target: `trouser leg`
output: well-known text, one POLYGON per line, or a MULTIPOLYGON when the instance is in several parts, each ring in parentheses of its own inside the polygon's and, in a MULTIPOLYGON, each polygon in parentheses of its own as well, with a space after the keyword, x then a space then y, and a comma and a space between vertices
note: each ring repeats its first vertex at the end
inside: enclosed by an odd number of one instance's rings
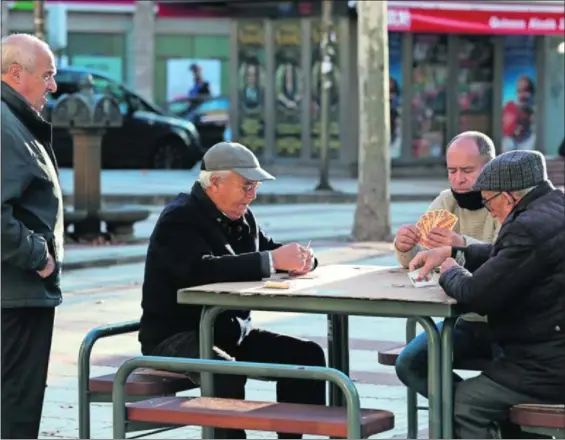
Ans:
MULTIPOLYGON (((528 403, 543 403, 538 399, 510 389, 497 383, 483 374, 476 377, 463 381, 456 387, 454 407, 454 434, 456 438, 465 439, 481 439, 498 438, 499 427, 507 430, 512 426, 509 421, 509 410, 513 405, 528 403)), ((515 433, 520 433, 516 426, 511 430, 515 433)))
POLYGON ((5 439, 29 439, 38 438, 44 399, 53 331, 55 308, 2 308, 2 356, 1 363, 2 367, 1 414, 1 436, 5 439))

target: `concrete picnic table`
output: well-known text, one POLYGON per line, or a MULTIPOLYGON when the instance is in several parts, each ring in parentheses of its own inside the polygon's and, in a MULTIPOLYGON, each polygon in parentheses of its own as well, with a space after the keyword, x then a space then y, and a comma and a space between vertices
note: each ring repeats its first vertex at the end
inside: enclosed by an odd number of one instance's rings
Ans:
MULTIPOLYGON (((329 265, 320 267, 303 277, 292 277, 282 274, 276 274, 268 280, 288 281, 289 289, 277 289, 266 287, 265 280, 256 282, 219 283, 178 290, 177 300, 179 304, 204 306, 200 328, 200 353, 202 359, 213 359, 213 327, 217 316, 225 309, 243 309, 284 312, 328 314, 328 333, 329 365, 349 375, 349 338, 347 322, 348 316, 401 317, 412 318, 422 325, 429 338, 428 380, 429 386, 429 428, 430 438, 452 438, 453 403, 452 350, 452 332, 456 318, 460 315, 455 300, 447 296, 439 286, 414 288, 407 275, 407 270, 398 267, 345 265, 329 265), (440 317, 446 319, 441 335, 431 317, 440 317)), ((213 376, 209 373, 201 373, 201 391, 203 396, 209 397, 214 396, 213 376)), ((344 404, 339 392, 335 388, 330 394, 330 405, 340 406, 344 404)), ((211 438, 213 430, 203 427, 203 438, 211 438)))

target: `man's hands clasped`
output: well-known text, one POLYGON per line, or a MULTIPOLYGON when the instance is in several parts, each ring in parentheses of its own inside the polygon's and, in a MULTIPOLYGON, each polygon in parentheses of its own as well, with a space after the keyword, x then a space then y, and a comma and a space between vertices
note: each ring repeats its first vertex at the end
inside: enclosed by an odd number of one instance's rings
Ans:
POLYGON ((290 243, 272 251, 273 263, 275 269, 278 270, 287 271, 293 275, 302 275, 310 271, 314 260, 312 248, 302 246, 297 243, 290 243))

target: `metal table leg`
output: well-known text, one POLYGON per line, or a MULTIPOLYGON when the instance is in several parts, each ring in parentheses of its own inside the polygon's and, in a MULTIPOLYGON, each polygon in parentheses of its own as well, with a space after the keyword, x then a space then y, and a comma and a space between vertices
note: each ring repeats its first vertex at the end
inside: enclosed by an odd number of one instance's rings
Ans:
MULTIPOLYGON (((418 422, 417 393, 412 389, 407 387, 407 411, 408 439, 418 439, 418 422)), ((406 344, 408 345, 416 336, 416 327, 417 321, 412 318, 408 318, 406 324, 406 344)))
MULTIPOLYGON (((349 343, 348 320, 348 316, 342 315, 327 315, 328 359, 328 363, 330 367, 335 368, 349 376, 349 343)), ((336 384, 330 384, 329 391, 329 401, 331 406, 344 406, 345 402, 343 396, 336 384)))
MULTIPOLYGON (((204 306, 202 311, 199 336, 199 346, 201 359, 214 359, 214 353, 213 348, 214 344, 214 325, 218 315, 225 309, 218 307, 208 307, 204 306)), ((203 372, 200 374, 201 384, 201 396, 206 397, 214 397, 214 381, 213 374, 209 372, 203 372)), ((214 428, 208 427, 202 427, 202 439, 215 439, 215 432, 214 428)))
POLYGON ((442 421, 443 417, 442 408, 442 393, 441 356, 441 339, 437 328, 433 320, 428 317, 417 317, 416 320, 423 327, 427 334, 428 338, 428 362, 429 414, 429 434, 430 438, 438 439, 442 438, 442 421))
POLYGON ((444 321, 441 337, 442 356, 441 365, 442 391, 442 439, 453 439, 453 391, 453 329, 457 318, 446 318, 444 321))

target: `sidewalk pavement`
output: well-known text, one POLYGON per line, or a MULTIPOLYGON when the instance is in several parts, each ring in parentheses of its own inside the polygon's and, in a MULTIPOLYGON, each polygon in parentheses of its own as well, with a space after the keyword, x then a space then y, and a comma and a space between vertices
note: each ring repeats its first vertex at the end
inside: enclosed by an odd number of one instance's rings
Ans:
MULTIPOLYGON (((191 170, 103 170, 101 176, 102 204, 124 205, 129 204, 152 205, 163 205, 182 191, 188 191, 197 177, 199 170, 195 168, 191 170)), ((275 181, 265 182, 258 193, 255 204, 331 203, 356 203, 358 179, 338 177, 333 178, 329 181, 335 191, 314 191, 319 179, 314 176, 279 175, 275 181)), ((431 201, 442 190, 449 186, 446 178, 421 178, 417 179, 392 179, 390 186, 391 201, 431 201)), ((71 204, 73 191, 73 169, 60 169, 60 178, 66 204, 71 204)))
MULTIPOLYGON (((253 212, 264 231, 278 241, 285 242, 299 241, 305 244, 312 240, 312 245, 316 252, 334 245, 350 242, 354 214, 356 206, 352 204, 297 204, 295 205, 261 205, 253 207, 253 212)), ((148 240, 162 208, 153 206, 149 207, 151 214, 148 219, 135 225, 135 237, 139 241, 135 244, 98 246, 69 244, 65 248, 64 271, 93 267, 104 267, 122 264, 144 262, 148 240)), ((428 202, 396 202, 391 204, 391 215, 392 231, 394 234, 400 225, 415 222, 428 206, 428 202)))

